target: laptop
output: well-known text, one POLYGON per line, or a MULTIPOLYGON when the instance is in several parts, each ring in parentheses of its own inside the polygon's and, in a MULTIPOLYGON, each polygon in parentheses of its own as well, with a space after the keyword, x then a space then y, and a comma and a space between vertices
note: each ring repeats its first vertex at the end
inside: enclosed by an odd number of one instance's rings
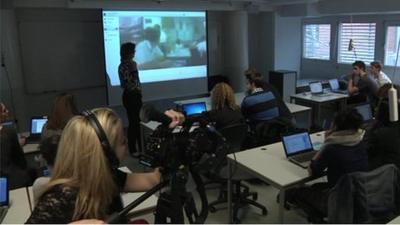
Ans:
POLYGON ((317 151, 314 150, 308 132, 302 132, 300 133, 296 133, 282 136, 282 140, 286 156, 287 156, 288 160, 299 166, 303 168, 307 168, 312 158, 313 158, 317 151))
POLYGON ((7 177, 1 177, 0 175, 0 223, 2 223, 7 213, 9 205, 9 190, 8 181, 7 177))
POLYGON ((43 127, 47 121, 48 120, 46 116, 34 116, 36 117, 32 117, 30 121, 30 135, 27 139, 27 142, 31 143, 34 142, 39 142, 41 135, 43 127))
POLYGON ((312 95, 317 95, 321 96, 322 95, 326 95, 326 93, 324 93, 323 87, 321 82, 310 82, 309 85, 310 90, 312 95))
POLYGON ((343 94, 347 94, 348 93, 347 90, 344 90, 340 89, 340 87, 338 79, 330 79, 329 82, 330 87, 332 92, 337 93, 343 94))
POLYGON ((191 117, 199 115, 203 112, 207 111, 206 104, 205 102, 197 102, 193 103, 189 103, 185 104, 182 105, 182 109, 186 116, 191 117))
POLYGON ((373 116, 370 104, 366 103, 368 104, 362 104, 354 107, 358 112, 359 113, 362 115, 364 123, 367 123, 373 120, 374 119, 373 116))

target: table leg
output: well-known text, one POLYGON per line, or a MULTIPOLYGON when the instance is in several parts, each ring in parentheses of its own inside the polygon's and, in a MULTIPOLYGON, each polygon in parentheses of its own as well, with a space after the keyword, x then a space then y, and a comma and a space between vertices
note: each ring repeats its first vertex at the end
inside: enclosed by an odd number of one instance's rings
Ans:
POLYGON ((232 200, 232 183, 231 179, 232 175, 231 166, 231 160, 228 159, 228 166, 227 164, 228 170, 227 188, 227 197, 228 203, 227 201, 228 207, 228 223, 231 224, 233 223, 232 200))
POLYGON ((284 223, 284 213, 285 207, 284 209, 285 197, 285 189, 281 189, 280 191, 279 200, 279 215, 278 220, 279 218, 279 223, 282 224, 284 223))

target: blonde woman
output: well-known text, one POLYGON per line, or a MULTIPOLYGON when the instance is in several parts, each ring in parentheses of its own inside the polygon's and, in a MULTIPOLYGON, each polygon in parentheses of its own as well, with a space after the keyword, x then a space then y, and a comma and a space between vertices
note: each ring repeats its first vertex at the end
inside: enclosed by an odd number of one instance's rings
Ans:
MULTIPOLYGON (((66 126, 62 134, 52 176, 46 190, 40 198, 34 210, 27 223, 68 223, 79 220, 86 219, 106 219, 108 215, 123 208, 119 195, 122 191, 126 192, 143 191, 148 190, 160 182, 160 174, 158 170, 148 173, 132 173, 128 174, 111 167, 109 162, 105 156, 103 148, 95 131, 91 124, 91 122, 87 116, 74 116, 66 126)), ((123 158, 126 151, 126 139, 124 135, 122 121, 112 110, 105 108, 99 108, 92 111, 102 128, 115 155, 120 162, 123 158)), ((178 117, 171 116, 166 113, 173 121, 178 117)))
POLYGON ((212 106, 211 111, 206 112, 205 114, 209 121, 215 122, 215 128, 219 129, 227 126, 244 122, 244 120, 240 110, 240 107, 236 104, 235 100, 235 96, 232 88, 228 84, 224 83, 217 83, 214 87, 211 93, 211 104, 212 106))
POLYGON ((50 137, 54 135, 61 135, 63 129, 71 118, 79 113, 76 106, 73 94, 62 93, 56 97, 48 122, 43 126, 42 134, 41 138, 43 140, 50 137))

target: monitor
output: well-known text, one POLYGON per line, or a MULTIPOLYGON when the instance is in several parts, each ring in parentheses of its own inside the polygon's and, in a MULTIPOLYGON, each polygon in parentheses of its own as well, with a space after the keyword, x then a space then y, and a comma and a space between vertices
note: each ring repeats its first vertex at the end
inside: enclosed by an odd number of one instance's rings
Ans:
POLYGON ((0 206, 7 206, 9 201, 8 200, 9 196, 8 191, 8 182, 7 177, 0 177, 0 206))
POLYGON ((329 82, 330 88, 333 90, 339 90, 340 88, 339 83, 337 79, 330 79, 329 82))

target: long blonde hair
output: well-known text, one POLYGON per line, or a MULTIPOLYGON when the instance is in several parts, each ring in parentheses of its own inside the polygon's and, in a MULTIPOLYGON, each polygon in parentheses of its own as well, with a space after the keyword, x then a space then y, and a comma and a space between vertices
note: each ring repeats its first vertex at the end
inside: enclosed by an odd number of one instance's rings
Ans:
POLYGON ((233 90, 228 84, 222 82, 215 85, 212 91, 211 97, 212 105, 212 109, 215 110, 220 110, 226 107, 227 107, 233 110, 238 110, 239 108, 240 107, 236 105, 235 98, 233 90))
MULTIPOLYGON (((88 119, 82 116, 74 116, 66 126, 61 137, 56 158, 54 170, 48 188, 61 184, 68 187, 77 188, 78 190, 73 216, 73 220, 95 218, 105 218, 107 206, 111 203, 112 199, 118 192, 117 186, 114 182, 109 165, 104 153, 98 137, 88 119)), ((106 134, 112 148, 115 149, 117 145, 117 141, 122 129, 122 122, 115 113, 111 109, 103 108, 91 110, 96 116, 106 134)))
POLYGON ((51 113, 49 117, 49 120, 46 126, 49 130, 50 129, 54 130, 63 129, 66 124, 69 120, 69 119, 78 114, 78 111, 75 103, 74 96, 71 94, 63 93, 59 95, 55 99, 51 113))

